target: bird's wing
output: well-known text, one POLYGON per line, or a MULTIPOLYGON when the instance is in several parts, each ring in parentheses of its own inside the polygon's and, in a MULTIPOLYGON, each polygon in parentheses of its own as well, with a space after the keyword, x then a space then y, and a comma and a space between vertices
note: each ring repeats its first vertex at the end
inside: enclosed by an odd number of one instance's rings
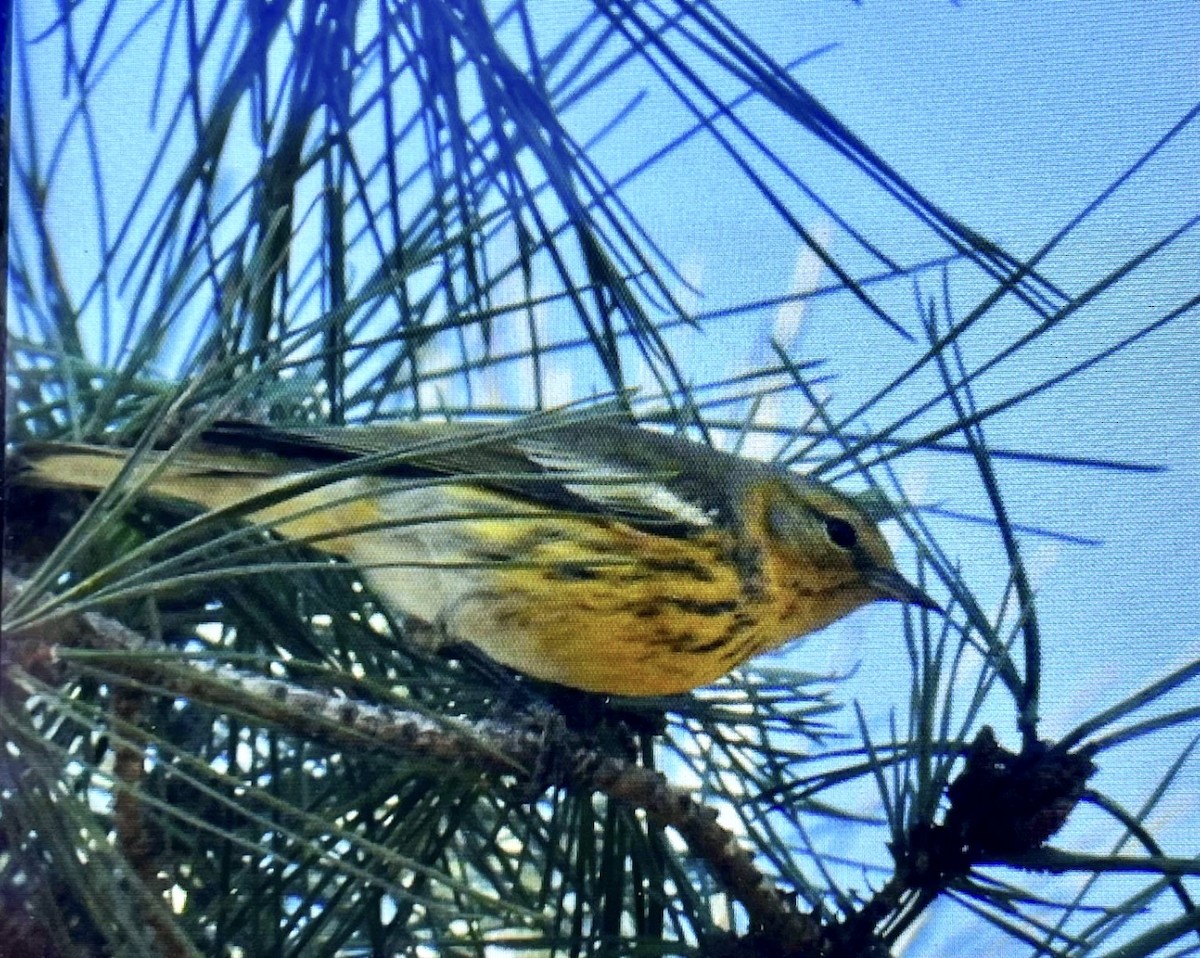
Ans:
POLYGON ((578 511, 601 513, 666 534, 686 535, 708 528, 728 509, 730 463, 746 462, 725 456, 724 469, 716 467, 718 453, 691 442, 622 423, 599 421, 567 424, 401 422, 353 427, 280 427, 244 422, 219 422, 202 437, 209 446, 231 447, 314 465, 394 452, 398 457, 379 471, 390 476, 414 478, 451 475, 476 476, 482 484, 538 502, 578 511))

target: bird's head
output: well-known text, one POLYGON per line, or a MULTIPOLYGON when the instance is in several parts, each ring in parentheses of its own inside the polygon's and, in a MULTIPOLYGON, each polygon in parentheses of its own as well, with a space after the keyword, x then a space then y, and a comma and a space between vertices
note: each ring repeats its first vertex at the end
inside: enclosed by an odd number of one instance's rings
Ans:
POLYGON ((795 635, 814 630, 869 602, 883 600, 898 601, 941 612, 936 602, 897 571, 894 555, 873 517, 853 499, 814 479, 790 478, 766 483, 753 494, 747 519, 751 526, 759 528, 765 576, 776 585, 780 602, 785 604, 785 617, 794 620, 795 635))

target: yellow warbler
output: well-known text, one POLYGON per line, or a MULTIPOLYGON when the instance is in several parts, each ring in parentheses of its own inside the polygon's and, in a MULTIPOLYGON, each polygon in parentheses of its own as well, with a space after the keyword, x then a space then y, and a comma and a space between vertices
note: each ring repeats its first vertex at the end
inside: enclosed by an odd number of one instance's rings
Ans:
MULTIPOLYGON (((147 488, 148 494, 212 510, 269 497, 246 506, 247 519, 358 565, 366 584, 391 610, 450 640, 469 642, 497 661, 539 679, 594 692, 635 696, 676 693, 709 683, 751 657, 814 630, 873 600, 898 600, 937 610, 936 603, 897 572, 891 551, 873 520, 852 499, 829 486, 774 465, 718 451, 701 444, 623 423, 588 421, 506 432, 488 424, 404 423, 354 427, 283 428, 242 422, 218 423, 192 449, 171 456, 147 488)), ((17 481, 98 491, 113 481, 130 453, 116 447, 48 442, 24 446, 17 481)), ((157 467, 162 453, 151 453, 143 468, 157 467)))

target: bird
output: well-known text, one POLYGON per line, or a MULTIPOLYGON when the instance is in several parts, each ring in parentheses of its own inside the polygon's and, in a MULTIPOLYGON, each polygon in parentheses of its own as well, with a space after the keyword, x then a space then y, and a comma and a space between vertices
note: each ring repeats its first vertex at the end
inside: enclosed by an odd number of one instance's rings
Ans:
MULTIPOLYGON (((638 697, 675 695, 713 683, 751 658, 809 634, 871 602, 892 600, 939 612, 939 604, 897 571, 894 555, 871 514, 851 495, 781 465, 722 451, 704 443, 634 423, 603 418, 556 422, 552 418, 527 427, 476 421, 386 422, 356 426, 280 425, 240 420, 215 421, 182 451, 147 451, 124 477, 149 476, 139 494, 204 510, 221 510, 357 567, 365 585, 392 613, 438 643, 468 643, 503 665, 539 680, 602 695, 638 697)), ((132 453, 127 447, 41 440, 18 448, 17 483, 97 492, 117 480, 132 453)))

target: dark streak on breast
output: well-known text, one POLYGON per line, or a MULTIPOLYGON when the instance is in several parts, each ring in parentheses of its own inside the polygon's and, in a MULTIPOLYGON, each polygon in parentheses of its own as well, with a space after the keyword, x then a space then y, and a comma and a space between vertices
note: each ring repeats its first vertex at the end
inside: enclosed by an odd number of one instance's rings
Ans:
POLYGON ((758 598, 763 594, 766 584, 764 579, 762 550, 754 544, 746 542, 740 542, 729 556, 737 568, 743 585, 743 591, 747 597, 758 598))
POLYGON ((663 597, 660 602, 682 612, 707 617, 729 614, 738 608, 738 602, 732 600, 710 601, 704 601, 671 597, 663 597))
POLYGON ((687 647, 686 651, 693 654, 705 654, 713 652, 720 648, 728 642, 728 634, 723 634, 715 638, 701 644, 687 647))
POLYGON ((693 580, 706 583, 714 581, 714 576, 711 570, 697 562, 683 559, 669 560, 646 558, 641 560, 641 565, 646 569, 653 572, 684 574, 690 576, 693 580))
POLYGON ((552 581, 589 581, 599 578, 599 572, 595 569, 578 563, 564 563, 547 569, 545 573, 545 578, 552 581))

